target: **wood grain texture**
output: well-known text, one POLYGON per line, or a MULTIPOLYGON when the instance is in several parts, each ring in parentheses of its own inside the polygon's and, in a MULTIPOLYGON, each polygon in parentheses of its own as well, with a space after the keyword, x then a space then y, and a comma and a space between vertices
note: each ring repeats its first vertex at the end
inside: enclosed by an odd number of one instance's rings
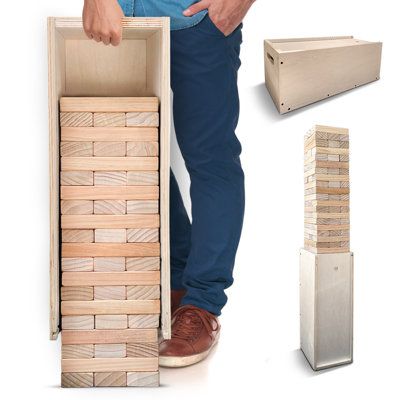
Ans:
POLYGON ((160 315, 158 314, 151 314, 143 315, 137 314, 139 315, 128 315, 128 327, 132 329, 158 328, 159 326, 160 315))
POLYGON ((125 171, 95 171, 94 174, 94 185, 99 186, 123 186, 127 184, 127 172, 125 171))
POLYGON ((95 234, 95 242, 104 243, 111 243, 109 242, 116 243, 126 243, 127 241, 127 230, 125 229, 96 229, 94 230, 95 234))
POLYGON ((73 156, 77 157, 82 156, 93 156, 93 143, 91 142, 61 142, 60 147, 60 155, 63 156, 67 156, 71 157, 73 156))
POLYGON ((127 375, 127 386, 132 387, 155 387, 159 386, 159 373, 158 371, 156 372, 128 372, 127 375))
POLYGON ((160 286, 158 285, 137 285, 133 286, 127 286, 126 291, 126 295, 128 300, 146 300, 159 299, 160 297, 160 286))
POLYGON ((132 141, 158 141, 158 129, 149 127, 93 127, 82 127, 78 128, 74 127, 63 127, 61 130, 61 140, 65 142, 70 141, 76 142, 81 141, 104 142, 114 142, 119 141, 123 142, 132 141))
MULTIPOLYGON (((77 314, 73 315, 64 314, 62 317, 62 330, 83 330, 94 329, 94 317, 91 315, 81 315, 77 314)), ((74 302, 69 301, 67 302, 61 301, 61 303, 68 304, 74 302)))
MULTIPOLYGON (((160 312, 160 300, 94 300, 92 301, 61 301, 61 314, 64 316, 75 316, 82 317, 86 316, 114 314, 117 315, 122 314, 155 314, 160 312)), ((89 319, 87 319, 87 323, 89 323, 89 319)), ((87 327, 86 329, 91 329, 87 327)))
POLYGON ((62 286, 111 286, 144 285, 156 285, 160 283, 160 271, 125 271, 123 272, 64 272, 62 275, 62 286))
POLYGON ((128 327, 128 320, 127 315, 117 314, 112 314, 110 315, 96 315, 95 318, 95 328, 98 329, 113 329, 111 330, 120 329, 127 329, 128 327))
POLYGON ((93 258, 89 257, 74 257, 70 258, 62 258, 61 261, 61 270, 64 271, 93 271, 93 258))
POLYGON ((159 125, 159 114, 154 112, 128 112, 130 113, 126 113, 126 126, 137 126, 158 127, 159 125))
POLYGON ((94 260, 94 271, 100 272, 123 271, 125 270, 125 257, 95 257, 94 260))
POLYGON ((62 229, 62 242, 65 243, 90 243, 94 242, 94 231, 91 229, 62 229))
POLYGON ((66 112, 80 111, 101 112, 132 112, 151 111, 155 112, 158 111, 159 101, 157 97, 62 97, 60 100, 60 110, 66 112))
POLYGON ((77 286, 73 287, 61 287, 61 300, 71 301, 76 300, 93 300, 94 298, 94 289, 93 287, 85 286, 77 286))
POLYGON ((72 200, 147 200, 155 200, 159 198, 159 186, 141 186, 120 186, 116 187, 104 186, 89 186, 85 187, 79 186, 61 186, 61 199, 72 200))
POLYGON ((154 343, 127 343, 126 346, 126 356, 129 357, 158 357, 158 343, 156 342, 154 343))
POLYGON ((126 213, 129 214, 158 214, 159 212, 159 202, 156 200, 128 200, 126 203, 126 213))
POLYGON ((90 200, 61 200, 61 214, 74 215, 84 215, 93 214, 94 212, 94 202, 90 200))
POLYGON ((94 142, 93 145, 93 155, 96 156, 114 156, 112 157, 121 156, 126 156, 127 152, 127 146, 126 142, 122 142, 116 141, 118 142, 94 142))
POLYGON ((94 374, 91 372, 84 372, 80 373, 74 372, 68 373, 61 373, 61 386, 64 388, 84 388, 93 387, 94 383, 94 374))
POLYGON ((125 300, 127 297, 127 291, 126 286, 95 286, 94 289, 94 299, 97 300, 125 300))
POLYGON ((138 228, 134 229, 127 229, 126 232, 126 241, 129 242, 159 242, 159 229, 157 228, 147 229, 149 228, 138 228))
POLYGON ((69 126, 70 127, 86 127, 93 126, 93 114, 89 112, 61 112, 60 115, 60 125, 63 127, 69 126))
POLYGON ((156 171, 127 171, 127 185, 139 185, 137 186, 146 185, 152 185, 157 186, 159 183, 159 173, 156 171))
POLYGON ((158 171, 158 157, 61 157, 61 169, 64 171, 85 171, 89 170, 96 171, 118 171, 122 170, 129 171, 127 170, 142 171, 158 171))
POLYGON ((96 229, 103 228, 107 229, 112 228, 114 229, 119 228, 158 228, 160 224, 159 215, 151 214, 133 214, 129 215, 83 215, 79 216, 73 215, 61 215, 61 229, 96 229))
POLYGON ((95 330, 73 331, 67 331, 62 333, 62 344, 86 344, 109 343, 116 343, 157 342, 158 334, 157 329, 148 329, 143 327, 139 329, 109 330, 95 330))
POLYGON ((117 127, 124 127, 126 124, 126 115, 125 113, 115 112, 111 112, 99 113, 95 112, 93 116, 93 126, 98 127, 110 126, 117 127))
POLYGON ((157 156, 159 155, 159 151, 158 142, 142 141, 144 142, 127 142, 126 145, 126 152, 127 156, 157 156))
POLYGON ((122 387, 127 386, 127 373, 125 372, 98 372, 94 373, 94 386, 97 387, 122 387))
POLYGON ((127 201, 123 200, 97 200, 95 201, 94 202, 94 207, 93 212, 94 214, 103 215, 121 215, 126 214, 127 210, 127 201))
POLYGON ((79 344, 77 345, 63 345, 61 346, 62 350, 62 358, 65 359, 74 359, 79 358, 77 359, 93 358, 94 356, 94 345, 92 344, 79 344))
POLYGON ((127 346, 124 342, 120 344, 95 344, 94 347, 95 348, 94 353, 96 358, 122 358, 127 356, 127 346))
POLYGON ((94 184, 94 176, 93 171, 61 171, 60 177, 60 181, 61 185, 76 185, 80 186, 89 185, 89 186, 94 184))
POLYGON ((126 260, 126 270, 129 271, 152 271, 159 270, 160 268, 160 258, 158 257, 127 257, 126 260))
POLYGON ((74 258, 87 257, 116 257, 120 256, 127 257, 137 257, 160 256, 160 243, 80 243, 64 243, 60 252, 62 257, 70 257, 74 258))

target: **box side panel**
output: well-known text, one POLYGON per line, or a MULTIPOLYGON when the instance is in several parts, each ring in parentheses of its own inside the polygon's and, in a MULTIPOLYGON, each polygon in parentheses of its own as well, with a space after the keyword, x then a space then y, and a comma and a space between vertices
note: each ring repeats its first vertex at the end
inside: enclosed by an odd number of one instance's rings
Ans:
POLYGON ((281 55, 280 76, 280 89, 281 101, 286 104, 285 113, 306 105, 367 83, 379 79, 380 65, 380 43, 371 43, 339 48, 293 52, 281 55))
POLYGON ((314 330, 315 310, 315 277, 316 259, 314 254, 303 249, 300 252, 300 347, 312 367, 315 368, 315 334, 314 330))
POLYGON ((170 263, 169 220, 169 185, 170 163, 170 63, 169 24, 169 18, 163 18, 164 23, 162 31, 152 36, 148 40, 148 47, 147 62, 148 66, 147 79, 147 92, 151 92, 159 97, 160 101, 160 230, 161 252, 161 330, 162 336, 166 339, 170 338, 171 334, 170 289, 170 263))
POLYGON ((279 112, 280 110, 279 85, 279 57, 278 53, 274 50, 268 41, 264 41, 264 58, 265 84, 279 112))
POLYGON ((50 339, 57 340, 60 319, 59 312, 59 294, 60 290, 59 275, 60 264, 59 209, 59 143, 60 137, 58 117, 59 110, 58 101, 61 94, 65 87, 65 73, 64 66, 65 62, 64 55, 65 54, 64 41, 60 34, 55 29, 55 18, 48 18, 48 103, 49 125, 49 159, 50 223, 50 339))
POLYGON ((350 362, 352 361, 353 317, 353 257, 351 253, 339 253, 337 254, 323 254, 317 255, 318 265, 316 281, 316 314, 315 318, 316 330, 316 367, 319 369, 350 362))

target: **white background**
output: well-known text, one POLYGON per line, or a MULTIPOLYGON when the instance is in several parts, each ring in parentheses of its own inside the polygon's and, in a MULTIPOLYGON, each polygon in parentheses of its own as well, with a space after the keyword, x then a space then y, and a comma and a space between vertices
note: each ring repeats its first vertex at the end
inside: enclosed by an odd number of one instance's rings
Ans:
MULTIPOLYGON (((8 391, 11 398, 38 396, 42 399, 123 398, 163 399, 246 396, 257 399, 265 398, 278 399, 289 396, 310 399, 334 399, 368 395, 392 398, 399 396, 398 371, 400 327, 399 322, 399 288, 400 274, 399 251, 399 146, 399 22, 394 0, 325 2, 320 0, 282 1, 258 0, 245 20, 240 77, 241 117, 237 132, 243 145, 242 161, 246 176, 246 209, 245 222, 235 270, 235 283, 228 292, 229 301, 223 312, 221 340, 216 350, 207 361, 186 369, 161 371, 162 387, 154 389, 108 389, 80 390, 60 389, 60 343, 48 341, 48 258, 49 252, 46 21, 47 16, 80 16, 82 0, 9 1, 2 1, 1 114, 1 231, 1 319, 0 342, 1 394, 8 391), (299 350, 298 251, 302 245, 303 223, 303 134, 316 123, 350 128, 351 138, 351 193, 352 249, 355 254, 355 296, 354 361, 352 365, 316 373, 311 370, 299 350), (263 38, 350 35, 363 39, 383 41, 382 80, 283 116, 278 114, 263 84, 263 38)), ((173 146, 173 164, 187 198, 188 181, 175 146, 173 146)))

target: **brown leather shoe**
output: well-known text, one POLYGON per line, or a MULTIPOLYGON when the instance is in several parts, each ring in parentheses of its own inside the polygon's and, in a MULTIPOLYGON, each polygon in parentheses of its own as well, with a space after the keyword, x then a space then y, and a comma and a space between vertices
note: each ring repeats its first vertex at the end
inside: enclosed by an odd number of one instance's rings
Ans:
POLYGON ((171 289, 171 316, 180 305, 180 303, 183 297, 186 293, 186 291, 185 289, 175 290, 171 289))
POLYGON ((220 325, 216 316, 207 311, 192 305, 184 305, 177 308, 172 317, 172 330, 171 339, 161 341, 159 349, 159 365, 165 367, 181 367, 194 364, 206 358, 213 347, 218 341, 220 330, 220 325))

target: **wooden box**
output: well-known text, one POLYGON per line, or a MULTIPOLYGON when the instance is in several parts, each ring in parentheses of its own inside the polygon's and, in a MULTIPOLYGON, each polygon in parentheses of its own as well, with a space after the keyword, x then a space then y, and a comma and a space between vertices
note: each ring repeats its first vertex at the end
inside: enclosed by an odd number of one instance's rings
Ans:
POLYGON ((63 353, 63 386, 150 386, 158 384, 157 329, 161 313, 161 332, 164 338, 170 338, 169 217, 169 139, 170 117, 169 52, 169 18, 127 18, 123 20, 123 41, 119 47, 105 46, 89 40, 83 32, 81 18, 48 18, 49 71, 50 193, 50 302, 50 337, 55 340, 62 329, 63 353), (60 309, 63 317, 60 324, 60 309))
POLYGON ((278 110, 281 114, 289 112, 309 104, 332 96, 339 93, 379 79, 380 71, 382 42, 369 42, 356 39, 351 36, 344 36, 340 37, 330 37, 264 40, 265 83, 278 110))

